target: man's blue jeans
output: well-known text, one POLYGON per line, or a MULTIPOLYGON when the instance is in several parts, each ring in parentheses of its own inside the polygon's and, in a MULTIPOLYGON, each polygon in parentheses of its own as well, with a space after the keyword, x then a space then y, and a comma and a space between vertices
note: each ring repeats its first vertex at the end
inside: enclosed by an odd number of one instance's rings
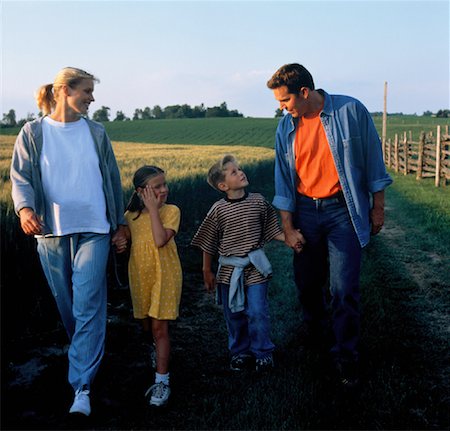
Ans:
POLYGON ((65 328, 70 339, 69 358, 69 382, 75 390, 85 386, 89 387, 97 371, 103 356, 106 330, 107 295, 106 271, 110 245, 110 234, 101 234, 83 233, 58 237, 38 238, 38 251, 41 263, 49 285, 54 297, 65 328))
POLYGON ((251 354, 258 359, 270 356, 275 347, 270 338, 270 320, 268 299, 267 295, 268 291, 268 282, 260 284, 245 286, 246 301, 244 310, 233 314, 228 306, 228 301, 229 285, 223 284, 218 285, 219 293, 219 297, 223 306, 224 315, 228 331, 228 346, 232 356, 242 354, 251 354))
POLYGON ((327 312, 324 287, 328 278, 331 298, 332 325, 335 341, 331 352, 336 361, 357 361, 360 326, 360 318, 359 305, 360 301, 359 282, 362 250, 356 235, 343 197, 316 200, 297 194, 297 202, 294 217, 294 224, 296 228, 300 229, 306 240, 303 251, 298 254, 294 253, 294 269, 295 279, 304 313, 305 322, 309 325, 317 328, 322 326, 326 320, 327 312))

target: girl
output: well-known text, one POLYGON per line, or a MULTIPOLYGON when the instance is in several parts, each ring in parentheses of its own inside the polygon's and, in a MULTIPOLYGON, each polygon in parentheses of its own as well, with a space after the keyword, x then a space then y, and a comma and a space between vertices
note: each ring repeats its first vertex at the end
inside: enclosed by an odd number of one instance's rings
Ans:
POLYGON ((164 171, 156 166, 143 166, 134 173, 133 182, 135 190, 126 209, 125 215, 131 237, 131 247, 129 265, 129 279, 134 317, 142 321, 142 328, 147 338, 152 335, 156 348, 156 366, 155 383, 146 392, 150 405, 161 406, 166 404, 170 395, 169 378, 169 359, 170 353, 169 320, 175 320, 178 316, 182 285, 182 272, 174 238, 180 223, 180 209, 174 205, 166 204, 169 190, 166 183, 164 171))

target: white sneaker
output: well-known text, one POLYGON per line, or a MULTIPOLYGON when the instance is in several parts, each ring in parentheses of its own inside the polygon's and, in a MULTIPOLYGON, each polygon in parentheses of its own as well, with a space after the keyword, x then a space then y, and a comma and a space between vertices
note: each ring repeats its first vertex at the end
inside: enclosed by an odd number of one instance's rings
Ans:
POLYGON ((75 393, 74 401, 68 413, 79 413, 84 415, 89 416, 91 412, 90 401, 89 395, 90 391, 86 389, 78 389, 75 393))
POLYGON ((160 382, 151 386, 146 392, 144 396, 149 397, 149 404, 156 406, 162 406, 167 404, 169 397, 171 392, 170 387, 162 382, 160 382))

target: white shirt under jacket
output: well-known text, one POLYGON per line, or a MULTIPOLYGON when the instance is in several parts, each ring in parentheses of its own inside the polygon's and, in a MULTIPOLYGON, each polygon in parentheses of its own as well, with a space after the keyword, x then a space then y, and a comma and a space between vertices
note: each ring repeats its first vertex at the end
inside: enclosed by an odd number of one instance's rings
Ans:
POLYGON ((77 233, 89 232, 103 234, 109 233, 110 227, 106 213, 106 203, 102 185, 102 177, 99 164, 99 160, 89 128, 86 122, 83 118, 75 122, 63 123, 55 121, 46 116, 43 121, 43 146, 40 161, 41 174, 46 206, 47 221, 54 236, 60 236, 77 233))

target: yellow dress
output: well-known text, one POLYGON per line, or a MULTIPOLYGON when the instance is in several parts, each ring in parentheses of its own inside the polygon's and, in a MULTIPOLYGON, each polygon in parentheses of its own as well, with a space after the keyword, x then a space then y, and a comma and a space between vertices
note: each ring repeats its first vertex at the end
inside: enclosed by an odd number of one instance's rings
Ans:
MULTIPOLYGON (((151 221, 148 213, 143 213, 134 221, 138 213, 126 211, 125 215, 131 234, 131 247, 129 263, 129 281, 133 310, 133 314, 136 319, 142 319, 149 316, 161 320, 173 320, 178 317, 182 286, 182 271, 175 241, 173 237, 163 247, 158 248, 155 244, 151 227, 151 221)), ((164 228, 178 231, 180 222, 180 209, 174 205, 164 204, 159 211, 164 228)))

